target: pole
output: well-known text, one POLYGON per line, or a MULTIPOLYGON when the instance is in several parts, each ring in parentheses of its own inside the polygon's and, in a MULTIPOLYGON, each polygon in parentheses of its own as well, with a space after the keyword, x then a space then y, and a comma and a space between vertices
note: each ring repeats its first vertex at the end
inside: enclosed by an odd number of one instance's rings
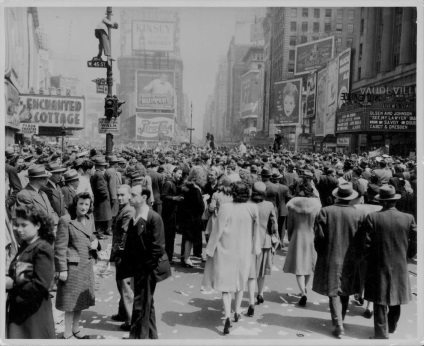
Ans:
MULTIPOLYGON (((111 59, 108 63, 107 68, 107 80, 108 92, 107 96, 112 97, 113 78, 112 65, 112 61, 111 59)), ((107 132, 106 137, 106 157, 112 155, 113 147, 113 134, 107 132)), ((112 44, 111 35, 112 31, 110 26, 108 26, 108 35, 109 41, 110 51, 111 53, 112 44)), ((112 12, 112 7, 107 7, 106 13, 108 21, 109 20, 111 20, 112 12)))
POLYGON ((192 143, 192 130, 193 132, 192 117, 193 113, 192 112, 192 101, 191 104, 191 127, 190 131, 191 129, 190 134, 190 146, 192 143))
POLYGON ((64 149, 64 142, 65 130, 65 126, 63 122, 62 125, 61 133, 62 137, 62 147, 61 160, 63 163, 64 149))

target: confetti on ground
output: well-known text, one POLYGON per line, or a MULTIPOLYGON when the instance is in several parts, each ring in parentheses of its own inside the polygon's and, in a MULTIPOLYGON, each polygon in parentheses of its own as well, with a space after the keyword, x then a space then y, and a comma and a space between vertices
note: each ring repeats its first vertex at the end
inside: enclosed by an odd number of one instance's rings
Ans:
POLYGON ((284 298, 280 296, 280 299, 284 301, 286 303, 288 303, 284 298))
POLYGON ((183 314, 179 314, 180 317, 184 315, 183 314))
POLYGON ((175 329, 171 332, 174 334, 178 333, 178 330, 175 329))
POLYGON ((213 307, 208 307, 208 310, 215 311, 221 311, 219 309, 211 308, 213 307))
POLYGON ((175 293, 182 294, 183 296, 187 296, 189 295, 181 291, 174 290, 175 293))
POLYGON ((290 291, 294 290, 291 288, 286 288, 286 290, 290 291))
POLYGON ((175 300, 171 300, 171 301, 180 305, 185 306, 185 303, 184 303, 180 301, 175 300))
POLYGON ((289 305, 287 303, 283 303, 282 305, 281 303, 281 306, 286 307, 289 305))
POLYGON ((320 303, 316 301, 314 301, 313 304, 316 305, 320 305, 320 303))
POLYGON ((91 324, 96 324, 100 322, 100 320, 98 319, 94 320, 93 321, 92 319, 91 324))

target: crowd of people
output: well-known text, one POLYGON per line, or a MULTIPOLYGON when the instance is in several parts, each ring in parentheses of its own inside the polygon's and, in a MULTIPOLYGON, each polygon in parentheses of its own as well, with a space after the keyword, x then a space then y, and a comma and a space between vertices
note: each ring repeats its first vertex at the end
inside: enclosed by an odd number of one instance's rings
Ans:
POLYGON ((375 338, 386 338, 395 331, 400 315, 400 306, 412 300, 406 259, 416 256, 417 175, 415 159, 386 155, 371 157, 366 154, 316 153, 289 152, 278 146, 273 148, 246 147, 218 148, 209 144, 204 148, 187 147, 176 149, 137 149, 121 145, 109 156, 103 149, 70 147, 65 153, 52 146, 6 147, 6 199, 7 331, 7 338, 55 338, 55 334, 50 291, 56 290, 55 308, 65 313, 64 339, 87 339, 79 325, 82 311, 95 304, 93 263, 104 239, 112 235, 111 261, 116 266, 116 282, 120 300, 113 320, 122 322, 121 329, 129 331, 129 339, 158 338, 153 297, 157 283, 171 276, 171 267, 180 264, 193 269, 193 257, 205 262, 201 289, 221 291, 225 314, 224 335, 240 318, 244 290, 248 292, 249 307, 245 315, 254 316, 255 307, 265 301, 264 290, 266 276, 271 275, 274 257, 280 247, 287 250, 283 272, 295 274, 299 290, 299 306, 307 307, 307 288, 313 274, 312 290, 328 297, 334 337, 341 338, 345 333, 343 323, 350 296, 354 295, 358 305, 366 304, 365 318, 374 317, 375 338), (174 250, 176 233, 182 234, 181 252, 177 255, 174 250), (233 293, 235 297, 234 315, 230 316, 233 293))

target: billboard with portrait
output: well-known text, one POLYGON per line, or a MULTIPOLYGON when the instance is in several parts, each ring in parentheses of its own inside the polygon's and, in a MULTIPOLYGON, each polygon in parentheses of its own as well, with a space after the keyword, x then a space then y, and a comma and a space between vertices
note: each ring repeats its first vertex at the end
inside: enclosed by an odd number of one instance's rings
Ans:
POLYGON ((174 113, 136 113, 136 123, 135 127, 136 131, 136 135, 135 137, 137 141, 147 141, 170 140, 174 137, 174 113))
POLYGON ((132 23, 132 49, 139 51, 153 51, 172 52, 174 49, 175 22, 139 20, 134 20, 132 23))
POLYGON ((327 101, 326 102, 327 86, 327 69, 323 68, 317 72, 317 84, 316 107, 315 136, 324 136, 324 119, 326 111, 327 101))
POLYGON ((259 90, 258 75, 258 71, 249 71, 241 76, 241 117, 252 116, 257 116, 259 112, 258 108, 259 102, 259 90))
POLYGON ((294 73, 295 75, 304 74, 320 68, 321 67, 326 65, 329 60, 333 58, 334 50, 334 36, 326 38, 305 43, 306 44, 297 45, 295 48, 295 62, 294 73))
POLYGON ((275 83, 275 101, 276 115, 275 124, 299 124, 301 119, 301 106, 302 84, 302 79, 292 79, 294 80, 289 80, 275 83))
POLYGON ((162 71, 138 70, 136 73, 136 85, 137 101, 136 108, 139 109, 150 110, 157 109, 172 110, 174 107, 174 71, 162 71))
POLYGON ((349 47, 348 49, 344 51, 339 54, 339 58, 338 79, 338 108, 340 108, 345 101, 342 99, 342 95, 349 92, 350 76, 351 51, 349 47))
POLYGON ((327 106, 326 115, 324 119, 324 135, 335 135, 335 115, 337 107, 338 95, 338 66, 339 58, 337 57, 328 62, 327 69, 327 106))
POLYGON ((315 116, 316 94, 316 92, 317 76, 315 72, 311 74, 310 74, 307 79, 307 85, 306 106, 306 117, 311 118, 315 116))

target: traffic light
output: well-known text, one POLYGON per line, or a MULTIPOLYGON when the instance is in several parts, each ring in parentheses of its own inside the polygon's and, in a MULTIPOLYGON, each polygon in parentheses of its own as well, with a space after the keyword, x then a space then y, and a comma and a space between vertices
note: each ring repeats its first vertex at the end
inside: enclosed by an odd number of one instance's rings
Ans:
POLYGON ((105 107, 104 105, 105 111, 105 116, 109 119, 110 119, 116 115, 114 115, 115 111, 115 104, 114 100, 111 96, 107 96, 105 99, 105 107))
POLYGON ((126 102, 124 101, 119 101, 119 100, 116 95, 112 96, 114 97, 115 112, 115 116, 116 118, 120 116, 122 112, 122 109, 119 108, 126 102))

